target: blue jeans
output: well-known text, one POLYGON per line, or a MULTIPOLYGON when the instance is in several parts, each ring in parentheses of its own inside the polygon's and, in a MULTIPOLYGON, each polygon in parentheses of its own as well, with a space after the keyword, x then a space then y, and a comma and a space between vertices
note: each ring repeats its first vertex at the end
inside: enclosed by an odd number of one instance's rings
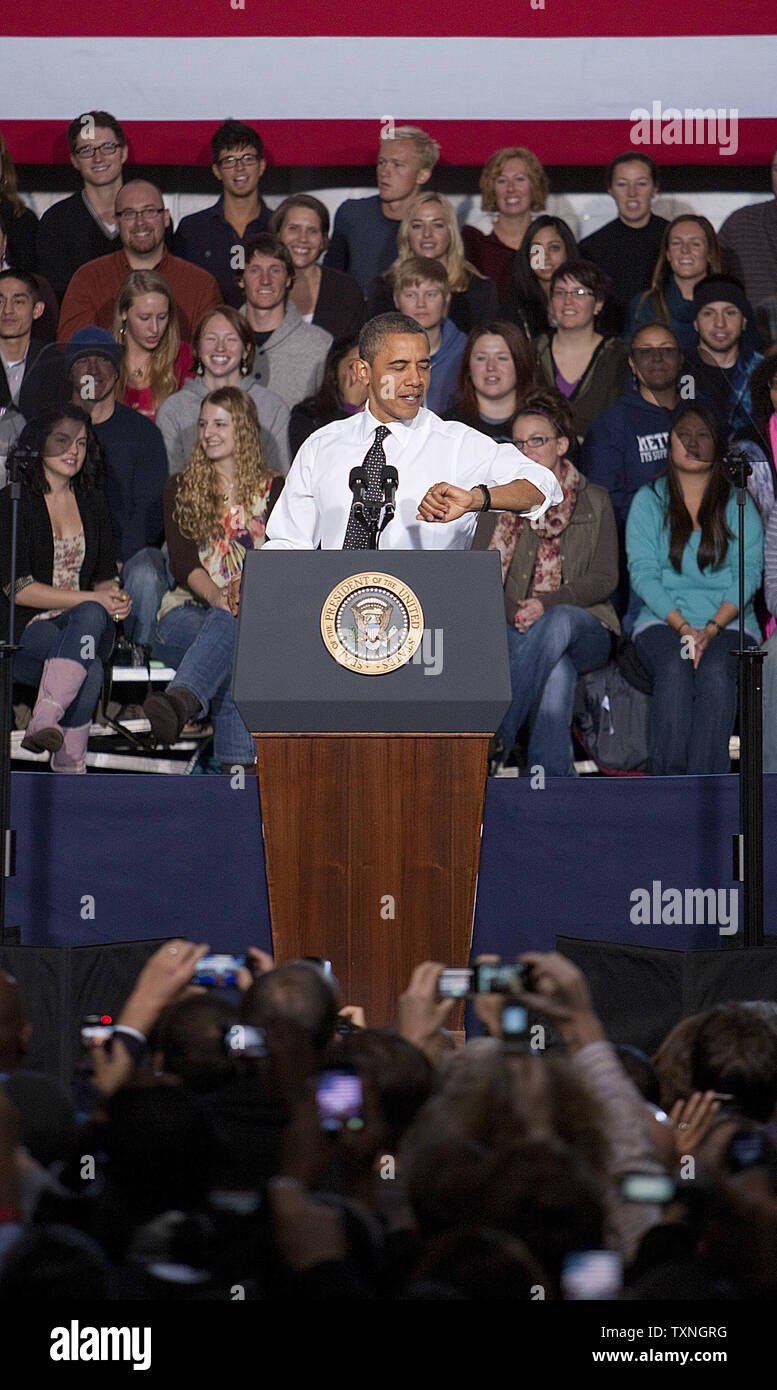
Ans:
POLYGON ((530 766, 542 766, 546 776, 574 776, 570 727, 578 675, 602 665, 608 660, 611 647, 611 633, 590 611, 573 605, 556 605, 549 608, 525 633, 508 626, 508 642, 513 700, 497 733, 507 754, 515 742, 519 729, 528 718, 530 729, 528 754, 530 766))
POLYGON ((154 547, 148 547, 134 554, 123 566, 121 574, 122 586, 132 600, 132 611, 124 621, 124 630, 127 637, 134 642, 151 645, 156 618, 164 593, 173 582, 167 559, 161 550, 154 547))
POLYGON ((157 623, 154 650, 155 657, 167 660, 177 667, 176 676, 167 689, 183 685, 199 698, 201 717, 210 712, 214 733, 214 753, 217 760, 226 764, 252 764, 256 757, 256 747, 235 706, 230 693, 237 622, 229 613, 219 608, 206 608, 188 604, 173 610, 157 623))
POLYGON ((766 658, 763 664, 763 771, 771 773, 777 772, 777 631, 763 645, 766 658))
POLYGON ((65 712, 61 722, 62 728, 80 728, 91 722, 103 684, 103 663, 110 656, 115 638, 115 625, 104 607, 95 601, 85 601, 53 618, 43 619, 28 624, 22 634, 14 668, 15 678, 24 683, 38 686, 44 663, 51 659, 64 658, 80 663, 86 671, 86 677, 77 695, 65 712), (93 641, 94 658, 82 655, 89 647, 89 637, 93 641))
MULTIPOLYGON (((641 630, 634 639, 638 655, 653 676, 649 745, 652 775, 670 775, 726 773, 730 770, 729 741, 734 725, 737 706, 737 663, 731 654, 738 647, 739 631, 729 629, 717 634, 703 654, 695 671, 692 658, 682 656, 684 647, 677 633, 665 622, 641 630)), ((746 634, 746 645, 753 645, 746 634)))

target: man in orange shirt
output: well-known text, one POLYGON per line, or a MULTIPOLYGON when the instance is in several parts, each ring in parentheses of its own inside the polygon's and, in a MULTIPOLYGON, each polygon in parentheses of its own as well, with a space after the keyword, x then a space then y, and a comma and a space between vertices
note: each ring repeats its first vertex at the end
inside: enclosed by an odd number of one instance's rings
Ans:
POLYGON ((168 280, 178 311, 182 340, 191 341, 194 329, 205 310, 221 302, 221 293, 215 280, 208 272, 170 253, 164 243, 165 231, 170 222, 170 215, 156 186, 146 181, 137 180, 126 183, 116 197, 116 214, 122 249, 88 262, 76 271, 70 282, 62 303, 58 331, 59 342, 69 341, 74 332, 90 325, 111 329, 116 296, 126 276, 134 269, 154 269, 168 280))

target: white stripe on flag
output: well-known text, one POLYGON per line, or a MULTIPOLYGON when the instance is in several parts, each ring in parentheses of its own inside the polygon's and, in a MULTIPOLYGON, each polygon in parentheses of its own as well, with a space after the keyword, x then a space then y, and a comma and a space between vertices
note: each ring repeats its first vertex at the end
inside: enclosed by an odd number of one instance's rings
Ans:
POLYGON ((222 121, 226 92, 230 111, 250 111, 253 120, 404 118, 410 112, 418 120, 629 120, 634 108, 711 108, 738 112, 739 117, 769 117, 775 113, 774 74, 777 69, 777 37, 594 38, 212 38, 3 38, 3 80, 0 92, 0 120, 69 120, 81 106, 117 111, 123 121, 222 121))

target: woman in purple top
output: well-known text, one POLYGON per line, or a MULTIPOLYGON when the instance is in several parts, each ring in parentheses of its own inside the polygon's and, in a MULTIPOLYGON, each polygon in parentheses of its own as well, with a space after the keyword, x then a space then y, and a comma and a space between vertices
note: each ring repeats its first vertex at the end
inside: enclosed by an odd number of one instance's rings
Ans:
POLYGON ((535 347, 539 376, 546 384, 560 390, 572 406, 577 437, 581 440, 597 415, 614 403, 625 388, 628 376, 628 346, 619 338, 605 338, 597 329, 596 320, 604 305, 611 287, 609 279, 599 267, 589 260, 566 261, 555 270, 551 279, 549 302, 552 328, 536 340, 535 347))

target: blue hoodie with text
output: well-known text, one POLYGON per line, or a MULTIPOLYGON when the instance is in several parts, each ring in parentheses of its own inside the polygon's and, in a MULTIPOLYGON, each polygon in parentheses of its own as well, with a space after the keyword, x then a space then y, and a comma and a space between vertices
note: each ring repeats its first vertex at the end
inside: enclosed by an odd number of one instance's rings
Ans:
POLYGON ((668 409, 645 401, 633 381, 615 403, 596 418, 586 434, 581 450, 580 469, 591 482, 607 488, 613 507, 621 536, 633 497, 640 487, 649 482, 665 469, 672 412, 668 409))

